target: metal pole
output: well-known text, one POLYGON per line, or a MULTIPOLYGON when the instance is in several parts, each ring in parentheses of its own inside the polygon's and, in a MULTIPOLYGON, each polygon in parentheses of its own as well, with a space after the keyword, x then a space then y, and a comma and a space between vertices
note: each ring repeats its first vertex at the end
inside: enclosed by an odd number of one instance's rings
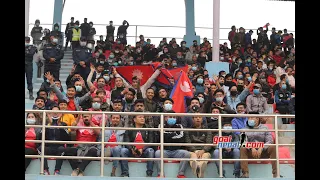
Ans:
POLYGON ((219 62, 219 37, 220 19, 220 0, 213 0, 213 37, 212 54, 212 62, 219 62))
MULTIPOLYGON (((136 27, 135 30, 135 42, 137 42, 138 28, 138 26, 134 26, 136 27)), ((135 44, 134 45, 135 47, 135 44)))
POLYGON ((45 134, 46 118, 46 113, 44 110, 43 115, 42 121, 43 119, 42 126, 42 137, 41 141, 42 139, 41 146, 41 160, 40 164, 41 162, 40 166, 41 170, 40 168, 40 174, 43 175, 44 173, 44 159, 45 143, 45 134))
POLYGON ((30 0, 25 0, 25 36, 28 36, 29 34, 29 18, 30 4, 30 0))
MULTIPOLYGON (((219 168, 220 166, 219 171, 219 177, 222 178, 223 178, 223 169, 222 165, 223 167, 222 154, 222 148, 219 148, 219 168)), ((219 137, 223 136, 222 135, 222 131, 220 130, 222 129, 221 122, 222 124, 221 120, 221 118, 222 120, 221 115, 219 115, 218 120, 219 133, 219 137)))
POLYGON ((104 148, 105 144, 104 143, 105 133, 104 129, 105 131, 105 115, 103 112, 102 125, 102 132, 100 133, 101 137, 101 162, 100 167, 101 165, 100 169, 101 167, 100 172, 101 173, 100 176, 103 177, 104 175, 104 158, 103 160, 104 156, 104 148))
POLYGON ((164 177, 164 162, 163 160, 164 156, 163 158, 164 154, 164 132, 163 128, 164 122, 164 116, 165 115, 161 114, 160 119, 160 129, 161 127, 160 134, 160 150, 161 166, 160 164, 161 169, 160 176, 161 178, 164 177))
POLYGON ((278 124, 277 115, 275 115, 275 137, 276 141, 275 139, 276 149, 276 162, 277 174, 276 174, 278 179, 279 177, 280 179, 280 165, 279 154, 278 149, 279 151, 279 146, 278 142, 279 144, 278 136, 279 138, 278 133, 279 133, 278 130, 278 124))

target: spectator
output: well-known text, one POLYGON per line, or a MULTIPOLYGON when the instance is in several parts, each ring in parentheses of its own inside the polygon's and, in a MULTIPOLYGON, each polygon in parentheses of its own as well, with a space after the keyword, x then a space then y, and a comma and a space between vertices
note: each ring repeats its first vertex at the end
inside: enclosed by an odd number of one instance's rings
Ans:
MULTIPOLYGON (((188 112, 186 113, 199 113, 201 109, 200 108, 200 102, 198 98, 196 97, 195 97, 191 99, 190 104, 188 108, 188 112)), ((181 123, 184 128, 192 128, 193 124, 193 121, 191 117, 189 116, 184 116, 183 118, 182 116, 181 123)), ((201 118, 203 119, 203 125, 206 126, 207 126, 206 118, 205 117, 201 118)))
MULTIPOLYGON (((239 148, 223 148, 222 151, 222 158, 229 158, 236 159, 240 159, 240 152, 239 148)), ((239 142, 239 136, 234 133, 236 132, 228 131, 224 131, 223 133, 222 131, 222 136, 231 136, 232 138, 232 142, 239 142)), ((234 164, 234 168, 233 175, 235 175, 235 178, 239 178, 240 176, 240 163, 239 161, 235 161, 234 164)), ((225 130, 229 130, 233 129, 231 121, 225 120, 222 123, 222 128, 225 130)), ((213 159, 219 159, 219 149, 222 149, 220 148, 216 148, 214 151, 213 155, 213 159)), ((216 167, 217 167, 217 171, 220 172, 219 169, 219 161, 215 161, 216 167)), ((223 167, 223 175, 224 179, 226 177, 225 175, 226 173, 223 167)))
POLYGON ((113 101, 115 99, 122 99, 123 94, 124 96, 125 91, 125 87, 123 83, 123 81, 120 77, 116 77, 115 80, 115 86, 113 90, 111 92, 111 101, 113 101))
MULTIPOLYGON (((236 117, 234 118, 233 118, 231 122, 232 126, 232 129, 241 129, 245 127, 248 119, 247 117, 236 117)), ((237 114, 245 114, 246 112, 246 104, 241 102, 242 103, 238 103, 236 107, 237 109, 237 114)), ((241 133, 239 132, 233 132, 237 135, 238 135, 241 133)))
POLYGON ((253 76, 252 80, 248 86, 245 86, 245 87, 240 94, 239 94, 237 86, 235 84, 231 86, 229 86, 230 94, 231 95, 227 96, 227 103, 231 108, 232 110, 236 111, 236 107, 238 103, 243 102, 249 93, 250 93, 249 90, 253 84, 253 82, 257 79, 254 77, 253 76))
MULTIPOLYGON (((196 146, 188 146, 187 148, 191 155, 190 154, 192 160, 190 161, 190 165, 194 174, 195 175, 199 178, 203 178, 204 177, 204 173, 206 169, 208 161, 199 161, 199 162, 195 159, 208 159, 211 157, 210 153, 209 153, 212 147, 210 146, 198 146, 194 145, 196 146)), ((188 143, 196 143, 211 144, 212 142, 212 134, 213 133, 209 132, 185 131, 185 142, 188 143)), ((196 116, 192 117, 193 121, 193 125, 192 128, 196 130, 197 129, 207 129, 207 127, 202 124, 203 121, 201 116, 196 116)))
MULTIPOLYGON (((102 100, 97 94, 96 96, 92 98, 92 108, 88 109, 88 111, 101 111, 99 112, 103 111, 101 109, 102 100)), ((92 116, 91 120, 95 125, 100 126, 106 126, 102 124, 103 114, 92 114, 92 116)), ((108 124, 109 124, 108 121, 108 117, 109 116, 105 115, 105 123, 108 124)))
MULTIPOLYGON (((237 113, 233 110, 232 110, 230 106, 223 101, 223 100, 225 96, 225 94, 223 90, 222 89, 218 89, 217 91, 216 89, 214 96, 215 100, 211 105, 211 107, 219 107, 222 111, 222 113, 233 114, 237 113)), ((207 112, 209 112, 208 110, 207 112)))
POLYGON ((232 25, 231 30, 228 35, 228 39, 231 45, 231 49, 233 49, 235 44, 234 42, 234 38, 236 34, 236 28, 237 27, 233 26, 232 25))
POLYGON ((246 100, 247 110, 247 112, 257 112, 260 114, 264 114, 267 112, 268 108, 267 99, 264 97, 263 96, 261 92, 262 90, 262 88, 260 84, 255 84, 254 87, 253 94, 249 95, 246 100))
POLYGON ((288 110, 289 108, 289 113, 295 115, 295 97, 292 97, 289 103, 289 105, 288 110))
POLYGON ((46 109, 45 104, 45 98, 44 98, 40 96, 38 96, 35 100, 35 104, 33 105, 33 109, 38 110, 45 110, 46 109))
MULTIPOLYGON (((69 133, 67 129, 61 129, 63 128, 57 129, 47 128, 45 134, 45 140, 64 141, 71 141, 69 133)), ((64 147, 63 144, 46 143, 45 145, 44 154, 46 155, 50 155, 61 156, 64 151, 64 147)), ((61 122, 61 118, 62 114, 58 113, 48 113, 48 126, 66 126, 67 124, 63 122, 61 122)), ((57 159, 56 162, 54 173, 54 175, 60 175, 60 171, 63 161, 63 159, 57 159)), ((46 175, 50 175, 47 159, 45 157, 44 162, 44 174, 46 175)), ((59 110, 58 106, 54 106, 51 110, 55 111, 59 110)), ((37 150, 40 154, 41 151, 41 147, 40 145, 37 150)))
MULTIPOLYGON (((48 98, 48 94, 45 90, 41 89, 39 89, 39 91, 37 93, 37 97, 42 97, 44 98, 44 109, 42 110, 46 109, 46 110, 50 109, 54 106, 58 104, 53 101, 49 99, 48 98)), ((36 108, 37 104, 36 106, 37 103, 33 106, 33 109, 41 109, 42 107, 43 106, 38 106, 38 108, 36 108)), ((37 98, 36 99, 37 102, 37 98)))
POLYGON ((126 34, 127 36, 127 28, 129 27, 129 23, 125 20, 124 20, 121 26, 118 27, 117 36, 117 38, 119 38, 121 42, 121 44, 122 44, 126 45, 127 43, 126 34))
MULTIPOLYGON (((104 137, 104 142, 123 142, 124 136, 126 130, 111 130, 107 129, 109 130, 105 130, 104 137)), ((120 157, 121 149, 121 145, 113 144, 106 144, 104 150, 104 152, 101 152, 101 145, 98 145, 98 154, 104 153, 104 157, 120 157)), ((121 127, 121 117, 122 116, 113 114, 110 119, 110 127, 121 127)), ((119 160, 115 160, 111 161, 113 162, 111 174, 112 177, 117 176, 115 175, 119 162, 119 160)), ((99 139, 100 143, 102 138, 100 133, 99 139)))
MULTIPOLYGON (((41 140, 41 128, 37 128, 31 127, 30 128, 26 127, 25 130, 25 140, 41 140)), ((25 155, 36 155, 38 154, 37 149, 38 148, 40 144, 32 142, 26 142, 25 145, 25 155)), ((33 113, 27 113, 27 117, 26 122, 27 125, 41 125, 40 119, 33 113)), ((32 159, 33 158, 25 158, 25 172, 30 163, 32 159)))
POLYGON ((90 25, 87 23, 87 18, 84 18, 84 23, 82 23, 80 27, 81 31, 81 36, 86 37, 86 39, 89 34, 90 25))
MULTIPOLYGON (((280 81, 282 82, 278 85, 281 85, 281 89, 275 91, 275 95, 276 108, 279 112, 281 114, 288 114, 289 112, 289 103, 291 99, 291 92, 287 90, 287 86, 285 81, 280 81)), ((283 123, 286 124, 287 122, 286 118, 282 118, 283 123)))
POLYGON ((91 55, 91 51, 86 47, 87 43, 87 39, 85 37, 81 37, 80 40, 80 47, 76 48, 73 49, 73 53, 72 58, 73 56, 74 65, 76 65, 75 71, 79 72, 81 76, 83 79, 87 79, 88 75, 90 72, 90 60, 92 56, 91 55))
MULTIPOLYGON (((125 147, 121 149, 121 157, 133 157, 131 156, 137 157, 154 158, 154 151, 150 146, 146 145, 125 145, 125 147)), ((154 137, 153 131, 139 130, 132 130, 130 131, 126 131, 124 137, 124 142, 149 143, 153 143, 154 137)), ((150 126, 146 125, 144 115, 140 115, 136 114, 134 116, 134 122, 133 127, 138 128, 150 128, 148 127, 150 126)), ((123 160, 121 161, 122 165, 122 172, 121 177, 129 177, 129 169, 128 162, 127 160, 123 160)), ((147 172, 146 170, 147 177, 152 177, 153 169, 153 161, 147 161, 147 172)), ((138 112, 143 112, 141 111, 135 111, 138 112)))
POLYGON ((289 86, 289 81, 286 74, 282 74, 280 77, 280 82, 276 84, 275 85, 274 87, 273 85, 273 92, 275 95, 275 91, 280 90, 282 88, 282 84, 281 82, 284 81, 286 85, 286 89, 289 91, 292 91, 290 85, 289 86))
MULTIPOLYGON (((183 131, 183 127, 177 119, 173 116, 165 116, 164 119, 164 123, 163 128, 178 128, 182 130, 180 131, 164 131, 164 143, 183 143, 185 138, 185 135, 183 131)), ((164 146, 164 150, 163 155, 164 158, 190 158, 190 154, 187 150, 183 150, 181 146, 164 146)), ((186 178, 184 174, 186 169, 187 161, 180 161, 179 170, 177 177, 178 178, 186 178)), ((160 165, 160 161, 156 161, 158 177, 160 177, 161 166, 160 165)), ((162 152, 158 149, 155 153, 155 158, 160 158, 160 153, 162 152)), ((175 111, 171 110, 167 112, 170 113, 175 113, 175 111)), ((160 143, 160 136, 158 136, 158 140, 160 143)), ((160 124, 159 127, 160 129, 160 124)))
POLYGON ((289 84, 292 89, 296 88, 295 87, 295 79, 292 72, 293 72, 293 68, 291 67, 287 67, 286 72, 289 84))
MULTIPOLYGON (((250 142, 263 142, 265 147, 261 148, 241 148, 240 151, 240 158, 243 159, 256 158, 254 159, 267 158, 276 159, 276 146, 268 146, 268 144, 272 144, 273 142, 271 132, 246 132, 247 140, 245 141, 250 142)), ((246 123, 245 129, 260 129, 265 130, 269 128, 262 124, 261 123, 261 119, 259 118, 254 117, 250 117, 248 121, 246 123)), ((248 161, 241 161, 241 167, 243 175, 242 174, 241 178, 249 178, 249 176, 248 161)), ((277 167, 276 161, 271 161, 273 178, 277 176, 277 170, 276 165, 277 167)))
POLYGON ((253 31, 252 30, 248 30, 250 31, 246 33, 245 36, 245 47, 247 47, 250 43, 250 46, 252 42, 251 37, 253 33, 253 31))
MULTIPOLYGON (((81 116, 71 125, 74 126, 83 127, 84 129, 72 129, 72 131, 76 131, 76 141, 92 142, 96 142, 97 138, 100 134, 101 129, 85 129, 86 126, 87 127, 99 127, 93 123, 92 120, 92 116, 89 114, 85 114, 81 116)), ((96 144, 79 144, 78 146, 76 143, 74 147, 66 147, 64 150, 64 155, 69 156, 79 156, 92 157, 96 157, 98 149, 97 150, 96 144)), ((70 159, 69 162, 73 171, 71 175, 72 176, 84 176, 84 172, 87 165, 92 161, 90 160, 86 160, 70 159)))

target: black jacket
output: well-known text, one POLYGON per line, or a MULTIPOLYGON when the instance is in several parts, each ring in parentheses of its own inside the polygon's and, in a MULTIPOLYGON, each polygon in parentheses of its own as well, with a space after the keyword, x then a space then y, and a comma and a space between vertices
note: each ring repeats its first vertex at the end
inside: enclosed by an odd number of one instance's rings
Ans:
MULTIPOLYGON (((45 137, 46 140, 59 141, 69 141, 71 140, 70 135, 68 131, 68 129, 64 129, 50 128, 46 128, 45 137)), ((45 143, 45 146, 48 147, 56 147, 63 146, 63 144, 45 143)), ((61 126, 68 126, 63 122, 62 121, 61 126)), ((40 135, 42 136, 42 132, 41 131, 40 135)))
POLYGON ((115 99, 122 99, 121 93, 124 89, 124 87, 120 87, 120 88, 113 89, 111 92, 111 100, 113 101, 115 99))
MULTIPOLYGON (((165 123, 164 128, 181 128, 181 131, 164 131, 164 143, 184 143, 185 141, 185 134, 183 130, 183 126, 181 124, 177 124, 170 126, 165 123)), ((164 146, 164 149, 167 150, 173 150, 182 149, 182 146, 164 146)), ((156 133, 156 142, 160 142, 160 131, 154 131, 158 133, 156 133)), ((159 127, 160 129, 160 124, 159 127)), ((178 123, 178 120, 177 121, 178 123)))
POLYGON ((46 44, 43 51, 43 56, 45 60, 45 66, 51 66, 60 67, 61 65, 61 59, 63 59, 64 55, 64 51, 62 50, 62 46, 57 44, 46 44), (49 62, 50 57, 51 58, 55 58, 56 60, 53 62, 49 62))
MULTIPOLYGON (((208 144, 212 144, 213 141, 212 136, 212 132, 208 132, 190 131, 186 131, 185 134, 185 142, 188 143, 195 143, 208 144)), ((209 152, 212 148, 212 146, 187 146, 187 149, 192 152, 196 151, 197 150, 204 150, 205 152, 209 152)), ((206 129, 205 125, 204 127, 203 125, 201 129, 206 129)))
MULTIPOLYGON (((144 143, 153 143, 154 139, 154 133, 153 131, 137 130, 126 130, 125 133, 124 138, 124 142, 134 142, 138 131, 139 132, 140 132, 142 136, 144 143)), ((131 145, 125 145, 126 148, 130 150, 131 149, 134 147, 131 145)), ((143 151, 151 146, 145 145, 144 146, 143 151)), ((143 128, 149 128, 149 126, 148 125, 144 125, 143 128)), ((131 126, 134 127, 135 127, 135 125, 131 126)))

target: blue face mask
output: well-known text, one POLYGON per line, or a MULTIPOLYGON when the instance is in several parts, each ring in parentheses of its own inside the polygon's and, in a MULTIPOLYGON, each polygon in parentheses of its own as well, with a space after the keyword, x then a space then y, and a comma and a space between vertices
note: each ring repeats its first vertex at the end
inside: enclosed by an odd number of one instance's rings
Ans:
POLYGON ((29 46, 30 44, 29 43, 25 43, 25 46, 29 46))
POLYGON ((284 84, 280 87, 285 90, 286 88, 287 90, 287 88, 286 84, 284 84))
MULTIPOLYGON (((232 126, 224 126, 223 129, 228 130, 232 130, 232 126)), ((231 131, 224 131, 224 133, 231 133, 231 131)))
POLYGON ((196 68, 195 66, 191 68, 193 71, 197 70, 197 66, 196 68))
POLYGON ((250 83, 252 79, 253 78, 249 77, 247 79, 250 83))
POLYGON ((238 79, 242 79, 243 77, 243 75, 238 75, 238 79))
POLYGON ((198 77, 197 82, 198 84, 202 84, 203 83, 203 79, 199 78, 198 77))
POLYGON ((202 104, 204 102, 204 98, 200 97, 198 97, 200 103, 202 104))
POLYGON ((172 104, 164 104, 164 108, 167 112, 168 111, 172 110, 172 104))
POLYGON ((100 105, 101 107, 100 103, 96 102, 95 102, 93 103, 92 104, 92 108, 96 110, 100 109, 100 105))
POLYGON ((260 93, 260 90, 258 89, 254 89, 253 92, 256 96, 257 95, 260 93))
POLYGON ((118 66, 118 63, 116 62, 112 64, 115 66, 118 66))
POLYGON ((176 118, 168 118, 167 123, 168 125, 172 125, 176 124, 176 118))
POLYGON ((117 41, 118 44, 122 43, 120 42, 122 41, 117 41))
POLYGON ((172 63, 172 64, 175 68, 177 65, 177 63, 172 63))
POLYGON ((113 54, 108 57, 111 58, 111 59, 115 57, 114 56, 113 54))
POLYGON ((290 80, 286 79, 286 83, 289 83, 289 81, 290 80))
POLYGON ((82 90, 82 86, 75 86, 76 88, 76 92, 81 92, 82 90))
POLYGON ((255 125, 255 120, 248 120, 248 125, 252 127, 256 126, 255 125))

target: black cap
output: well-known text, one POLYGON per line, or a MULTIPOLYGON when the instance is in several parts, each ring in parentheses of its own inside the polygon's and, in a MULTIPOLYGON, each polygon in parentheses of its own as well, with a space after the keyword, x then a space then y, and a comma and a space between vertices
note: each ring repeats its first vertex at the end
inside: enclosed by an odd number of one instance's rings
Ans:
POLYGON ((100 54, 98 58, 99 59, 106 59, 105 55, 104 54, 100 54))
POLYGON ((59 27, 59 25, 60 24, 56 23, 55 22, 54 27, 59 27))
POLYGON ((79 25, 79 21, 76 21, 75 24, 78 25, 79 25))
POLYGON ((222 126, 224 126, 226 124, 231 124, 231 120, 233 119, 228 118, 224 118, 222 121, 222 126))
POLYGON ((25 39, 25 41, 30 41, 30 37, 26 36, 25 39))
POLYGON ((82 36, 80 39, 80 41, 87 41, 86 37, 82 36))
POLYGON ((122 99, 115 99, 111 102, 114 103, 122 103, 123 102, 122 99))
POLYGON ((71 19, 74 19, 74 17, 71 17, 71 19))
POLYGON ((109 21, 109 23, 113 23, 113 21, 109 21))
POLYGON ((144 103, 144 100, 142 99, 138 99, 134 101, 134 105, 136 105, 138 103, 144 103))
POLYGON ((163 102, 168 100, 169 101, 173 102, 171 103, 174 104, 174 101, 170 98, 165 98, 163 102))
POLYGON ((134 94, 132 95, 135 96, 136 95, 136 91, 132 88, 127 89, 134 94))

